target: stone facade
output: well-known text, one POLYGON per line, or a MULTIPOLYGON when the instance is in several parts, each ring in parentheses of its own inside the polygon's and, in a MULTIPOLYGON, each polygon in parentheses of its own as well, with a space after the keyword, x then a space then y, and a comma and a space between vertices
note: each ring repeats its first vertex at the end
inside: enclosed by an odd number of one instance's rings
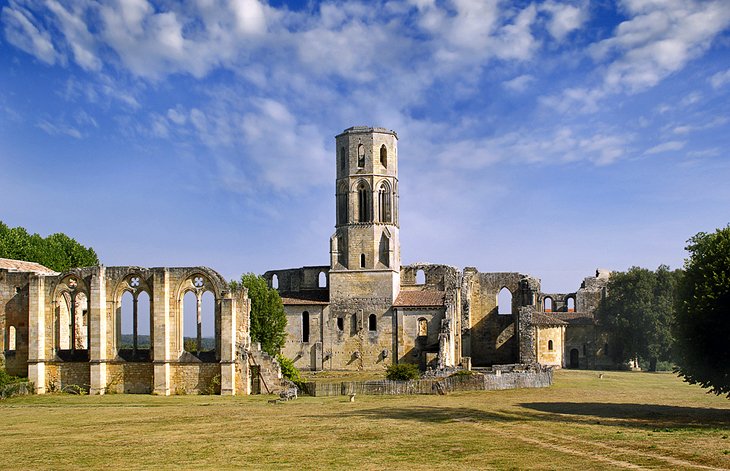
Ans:
MULTIPOLYGON (((592 318, 609 273, 586 279, 580 290, 569 294, 541 294, 539 279, 520 273, 481 273, 471 266, 461 270, 445 265, 419 263, 401 267, 399 233, 397 133, 386 129, 357 126, 347 129, 336 137, 335 231, 330 240, 330 265, 268 271, 264 276, 282 295, 288 320, 288 337, 284 352, 301 369, 381 369, 390 364, 402 362, 418 364, 421 368, 486 367, 498 364, 539 363, 563 367, 577 343, 595 346, 595 330, 589 332, 563 317, 592 318), (545 311, 543 302, 547 297, 554 307, 545 311)), ((584 361, 580 366, 598 364, 584 361)))
POLYGON ((39 393, 73 387, 86 389, 93 394, 115 392, 168 394, 214 392, 229 395, 249 392, 252 386, 251 367, 258 366, 250 347, 249 326, 250 304, 245 289, 234 291, 218 273, 206 267, 172 268, 109 267, 100 266, 74 269, 64 273, 56 273, 42 267, 16 267, 18 262, 1 259, 0 264, 0 324, 3 330, 2 349, 6 368, 12 374, 27 375, 39 393), (202 347, 201 300, 206 293, 212 293, 214 347, 207 351, 202 347), (132 295, 133 338, 131 346, 122 343, 122 299, 123 295, 132 295), (149 298, 149 311, 145 318, 149 325, 149 344, 143 346, 138 340, 139 324, 138 299, 141 294, 149 298), (186 347, 183 335, 184 317, 196 323, 198 339, 186 347), (192 293, 196 303, 196 317, 183 316, 183 301, 186 293, 192 293))

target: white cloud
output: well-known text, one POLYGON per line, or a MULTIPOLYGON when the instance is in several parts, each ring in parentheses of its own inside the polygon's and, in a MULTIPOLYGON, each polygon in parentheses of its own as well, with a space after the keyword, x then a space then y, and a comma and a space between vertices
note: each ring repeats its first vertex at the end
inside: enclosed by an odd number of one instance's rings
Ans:
POLYGON ((626 0, 622 3, 630 18, 619 25, 614 36, 599 42, 592 47, 593 56, 598 60, 611 58, 604 77, 604 86, 611 91, 622 91, 637 92, 653 86, 668 75, 681 69, 691 60, 699 56, 707 50, 716 36, 730 24, 730 12, 725 1, 721 0, 703 2, 679 0, 669 0, 648 2, 635 0, 626 0))
POLYGON ((535 81, 535 77, 529 74, 524 74, 502 83, 503 87, 509 90, 517 92, 521 92, 525 91, 530 84, 535 81))
POLYGON ((548 32, 558 41, 561 41, 570 33, 582 27, 588 17, 586 10, 586 5, 582 3, 578 5, 562 4, 553 1, 549 1, 540 6, 540 10, 546 11, 550 13, 551 17, 547 25, 548 32))
POLYGON ((101 67, 101 61, 96 57, 95 50, 95 40, 92 36, 83 20, 84 13, 81 8, 76 7, 73 11, 69 11, 58 2, 54 0, 46 0, 47 7, 55 14, 59 21, 59 25, 73 53, 75 61, 84 69, 98 71, 101 67))
POLYGON ((681 150, 686 145, 686 141, 669 141, 657 145, 652 147, 644 152, 644 154, 649 155, 668 152, 681 150))
POLYGON ((730 82, 730 69, 724 71, 716 73, 710 78, 710 82, 714 89, 718 89, 724 86, 730 82))
POLYGON ((48 120, 44 119, 38 122, 37 125, 38 127, 48 134, 56 136, 63 135, 79 139, 83 138, 82 133, 77 129, 67 124, 59 122, 60 123, 53 123, 48 120))
POLYGON ((11 1, 10 5, 2 8, 2 20, 4 25, 5 37, 10 43, 22 50, 34 56, 40 60, 50 65, 55 64, 59 57, 52 42, 50 34, 41 27, 30 12, 16 3, 11 1))

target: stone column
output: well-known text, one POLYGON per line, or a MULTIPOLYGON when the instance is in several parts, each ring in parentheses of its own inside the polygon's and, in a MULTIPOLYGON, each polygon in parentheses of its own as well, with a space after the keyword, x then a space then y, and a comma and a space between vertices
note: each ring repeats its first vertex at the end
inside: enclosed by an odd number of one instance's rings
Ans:
POLYGON ((153 360, 154 375, 153 384, 153 393, 160 395, 170 395, 170 364, 171 336, 169 316, 170 312, 169 299, 169 273, 167 268, 156 270, 153 276, 153 324, 154 332, 153 337, 154 341, 153 360))
POLYGON ((221 395, 236 395, 236 333, 236 300, 229 295, 220 301, 220 337, 221 395))
POLYGON ((106 393, 107 377, 107 322, 106 281, 105 266, 100 266, 92 277, 89 296, 89 311, 88 320, 90 324, 90 336, 88 343, 90 363, 90 394, 102 394, 106 393))
POLYGON ((35 386, 35 390, 37 394, 44 394, 46 390, 45 351, 46 347, 45 300, 45 277, 41 275, 31 274, 29 280, 29 323, 28 340, 29 344, 28 351, 28 375, 29 379, 35 386))

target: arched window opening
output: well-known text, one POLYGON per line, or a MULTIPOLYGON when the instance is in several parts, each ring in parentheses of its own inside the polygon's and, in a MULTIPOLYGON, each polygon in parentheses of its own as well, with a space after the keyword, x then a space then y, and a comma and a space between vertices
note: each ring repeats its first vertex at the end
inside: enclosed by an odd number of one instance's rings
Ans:
POLYGON ((277 289, 279 288, 279 284, 278 275, 274 274, 272 277, 271 286, 272 288, 277 289))
POLYGON ((343 171, 345 169, 346 165, 347 156, 345 147, 343 145, 340 149, 340 167, 343 171))
POLYGON ((17 342, 17 336, 16 327, 11 325, 8 329, 8 344, 7 342, 8 347, 7 350, 10 351, 15 351, 17 347, 16 348, 17 342))
POLYGON ((377 329, 377 318, 375 314, 370 314, 368 320, 368 330, 371 331, 376 331, 377 329))
POLYGON ((552 299, 549 297, 545 297, 543 303, 544 312, 552 312, 552 299))
POLYGON ((338 317, 337 320, 337 327, 338 331, 344 331, 344 318, 342 317, 338 317))
POLYGON ((390 267, 390 241, 384 232, 381 236, 379 244, 379 259, 380 263, 386 267, 390 267))
POLYGON ((361 268, 365 268, 366 266, 366 257, 364 253, 360 255, 360 266, 361 268))
POLYGON ((419 318, 418 321, 418 331, 417 336, 420 337, 426 337, 428 334, 428 321, 424 318, 419 318))
POLYGON ((385 145, 383 144, 380 149, 380 161, 383 167, 387 168, 387 149, 385 145))
POLYGON ((512 315, 512 295, 511 291, 507 288, 503 287, 500 291, 498 295, 498 314, 503 315, 512 315))
POLYGON ((575 312, 575 300, 573 297, 569 297, 568 299, 567 297, 567 308, 568 312, 575 312))
POLYGON ((309 315, 308 311, 304 311, 301 316, 302 320, 302 342, 307 343, 310 341, 310 322, 309 315))
POLYGON ((202 345, 198 345, 198 338, 197 334, 198 330, 198 317, 197 313, 198 309, 198 299, 195 293, 191 291, 184 293, 183 302, 182 322, 183 342, 183 350, 187 352, 194 353, 199 352, 202 345))
POLYGON ((121 336, 119 340, 119 349, 128 350, 134 350, 136 342, 135 340, 134 319, 134 297, 131 291, 126 291, 122 294, 121 301, 121 336))
POLYGON ((359 143, 358 148, 358 167, 362 168, 363 167, 365 166, 365 149, 363 145, 359 143))
POLYGON ((58 314, 58 350, 70 350, 72 345, 71 338, 72 327, 71 316, 71 295, 69 292, 64 292, 59 296, 57 310, 58 314))
POLYGON ((346 185, 341 185, 338 190, 337 195, 337 224, 346 224, 348 220, 347 213, 348 215, 348 191, 346 185))
POLYGON ((71 343, 73 349, 79 350, 88 349, 88 300, 86 294, 82 292, 76 292, 74 299, 71 320, 72 339, 71 343))
POLYGON ((358 186, 357 192, 358 196, 358 222, 372 222, 371 206, 370 201, 370 192, 368 186, 362 181, 358 186))
POLYGON ((553 340, 548 340, 548 349, 549 351, 553 351, 553 340))
POLYGON ((327 277, 326 275, 323 271, 319 273, 318 282, 318 287, 321 288, 326 288, 327 286, 327 277))
POLYGON ((416 271, 416 278, 415 283, 418 285, 424 285, 426 282, 425 274, 424 270, 420 269, 416 271))
POLYGON ((147 292, 143 291, 137 295, 138 307, 137 338, 139 349, 151 349, 152 341, 151 335, 152 331, 152 322, 150 298, 147 292))
POLYGON ((380 186, 378 192, 378 221, 383 222, 389 223, 392 219, 391 214, 391 194, 390 189, 387 183, 383 182, 380 186))
POLYGON ((214 351, 216 348, 216 337, 215 314, 215 295, 210 291, 205 291, 201 297, 200 335, 201 337, 201 351, 214 351))

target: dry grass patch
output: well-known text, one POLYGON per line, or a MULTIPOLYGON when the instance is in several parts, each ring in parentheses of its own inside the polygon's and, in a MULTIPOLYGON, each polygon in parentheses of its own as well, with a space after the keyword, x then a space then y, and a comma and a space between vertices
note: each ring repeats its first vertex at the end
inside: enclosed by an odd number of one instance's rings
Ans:
POLYGON ((2 451, 4 469, 67 469, 85 466, 96 468, 122 467, 128 469, 251 468, 468 469, 637 469, 643 467, 658 469, 730 469, 730 402, 685 384, 672 375, 608 372, 601 380, 595 372, 559 371, 552 388, 460 393, 443 396, 358 396, 354 404, 345 398, 304 398, 275 406, 267 403, 270 396, 233 397, 199 396, 158 397, 135 395, 113 395, 100 397, 53 395, 17 398, 0 403, 4 426, 0 441, 2 451))

